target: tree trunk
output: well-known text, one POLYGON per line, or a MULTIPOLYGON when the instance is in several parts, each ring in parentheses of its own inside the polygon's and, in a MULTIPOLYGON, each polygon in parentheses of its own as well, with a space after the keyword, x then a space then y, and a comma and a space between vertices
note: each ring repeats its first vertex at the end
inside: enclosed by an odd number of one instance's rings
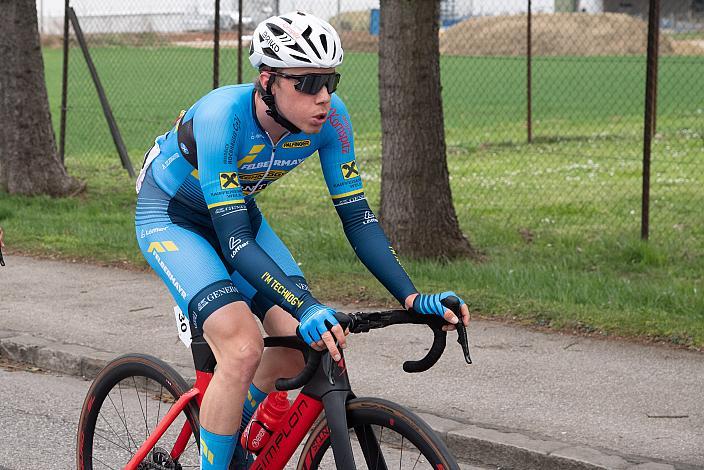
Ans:
POLYGON ((412 257, 438 258, 477 257, 476 253, 460 230, 452 200, 445 151, 444 129, 440 79, 438 26, 440 0, 380 0, 379 84, 382 137, 382 174, 380 220, 393 245, 401 252, 412 257))
POLYGON ((0 62, 4 66, 0 78, 0 188, 12 194, 62 196, 76 194, 85 188, 84 184, 68 175, 57 154, 44 76, 44 69, 38 30, 36 4, 35 0, 0 0, 0 9, 3 13, 3 30, 0 34, 0 62))

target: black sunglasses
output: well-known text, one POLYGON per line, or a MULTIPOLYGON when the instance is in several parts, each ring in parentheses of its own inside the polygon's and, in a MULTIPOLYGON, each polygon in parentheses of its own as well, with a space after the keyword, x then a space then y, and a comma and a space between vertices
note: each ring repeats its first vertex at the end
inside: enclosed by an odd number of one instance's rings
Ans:
POLYGON ((285 78, 297 80, 297 82, 294 86, 295 90, 308 94, 313 95, 317 94, 324 85, 330 94, 334 93, 340 81, 340 73, 316 74, 315 73, 300 75, 296 75, 279 72, 269 72, 272 74, 285 78))

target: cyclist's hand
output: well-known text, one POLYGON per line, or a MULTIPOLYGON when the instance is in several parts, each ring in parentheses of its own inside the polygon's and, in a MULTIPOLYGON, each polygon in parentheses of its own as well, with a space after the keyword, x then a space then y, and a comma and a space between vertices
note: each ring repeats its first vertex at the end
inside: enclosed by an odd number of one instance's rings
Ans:
POLYGON ((4 232, 1 226, 0 229, 0 248, 4 248, 5 246, 3 240, 4 234, 4 232))
POLYGON ((307 308, 300 317, 300 324, 297 329, 297 334, 312 347, 317 350, 321 350, 327 348, 335 361, 339 361, 341 357, 338 348, 335 343, 335 338, 341 348, 345 348, 346 336, 347 332, 344 332, 335 317, 335 310, 320 304, 316 304, 307 308))
POLYGON ((442 317, 451 325, 444 326, 442 330, 449 331, 454 330, 458 321, 457 316, 449 309, 442 305, 441 301, 449 296, 453 296, 458 298, 460 302, 460 312, 462 317, 462 321, 465 326, 469 325, 470 316, 467 304, 456 294, 451 291, 431 295, 417 294, 412 300, 412 307, 414 311, 423 314, 434 314, 442 317))

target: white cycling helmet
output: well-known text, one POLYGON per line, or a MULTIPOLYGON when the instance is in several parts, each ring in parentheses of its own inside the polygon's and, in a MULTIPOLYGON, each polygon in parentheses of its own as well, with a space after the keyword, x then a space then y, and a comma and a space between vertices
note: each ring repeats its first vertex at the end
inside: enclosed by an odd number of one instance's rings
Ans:
POLYGON ((334 28, 328 23, 312 15, 297 11, 278 16, 274 16, 260 23, 254 31, 250 48, 250 61, 254 67, 259 68, 263 65, 275 68, 300 67, 331 68, 341 65, 343 58, 343 52, 340 39, 334 28))

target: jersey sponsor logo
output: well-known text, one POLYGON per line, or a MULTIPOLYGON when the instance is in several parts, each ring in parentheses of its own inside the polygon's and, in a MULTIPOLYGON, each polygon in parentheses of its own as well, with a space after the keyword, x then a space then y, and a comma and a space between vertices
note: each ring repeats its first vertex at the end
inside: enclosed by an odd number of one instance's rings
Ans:
POLYGON ((245 247, 249 245, 249 241, 242 243, 242 240, 239 238, 235 239, 235 237, 230 237, 229 242, 229 247, 231 251, 230 258, 234 259, 237 254, 245 247))
POLYGON ((159 255, 159 251, 157 250, 150 251, 165 274, 176 290, 183 299, 187 299, 187 294, 175 277, 171 272, 159 255))
POLYGON ((258 193, 267 187, 273 182, 267 181, 263 181, 253 184, 246 184, 242 187, 244 194, 249 195, 258 193))
POLYGON ((237 161, 238 166, 242 166, 244 164, 252 162, 263 149, 264 149, 265 145, 263 144, 256 144, 258 145, 253 145, 248 153, 245 157, 237 161))
POLYGON ((232 213, 246 210, 246 206, 243 204, 227 204, 229 205, 217 207, 214 212, 214 217, 221 217, 232 213))
POLYGON ((272 276, 268 271, 261 275, 261 279, 265 281, 266 284, 270 286, 273 291, 279 294, 291 305, 295 308, 299 307, 304 303, 297 296, 290 291, 282 284, 272 276))
MULTIPOLYGON (((292 168, 303 162, 308 157, 303 157, 305 158, 286 160, 281 160, 277 159, 272 162, 271 166, 284 167, 288 167, 292 168)), ((265 168, 269 167, 269 161, 261 161, 263 162, 252 163, 240 165, 241 170, 253 170, 261 168, 265 168)))
POLYGON ((140 238, 144 238, 155 233, 159 233, 167 230, 169 228, 167 227, 155 227, 157 228, 146 229, 142 229, 140 234, 140 238))
POLYGON ((340 165, 341 171, 344 179, 350 179, 359 176, 359 171, 356 165, 356 160, 351 161, 347 162, 340 165))
POLYGON ((311 140, 307 139, 304 140, 292 141, 284 143, 281 147, 285 149, 290 148, 300 148, 307 147, 311 144, 311 140))
POLYGON ((166 170, 175 159, 178 158, 179 154, 177 153, 169 157, 162 165, 162 169, 165 170, 166 170))
POLYGON ((184 155, 188 155, 190 153, 186 145, 182 141, 179 146, 180 149, 184 155))
POLYGON ((232 127, 232 131, 229 143, 225 147, 223 155, 223 164, 227 165, 231 165, 233 162, 233 158, 236 151, 236 143, 240 128, 240 122, 239 117, 235 116, 232 127))
POLYGON ((240 187, 236 172, 219 172, 220 181, 220 185, 221 189, 234 189, 240 187))
POLYGON ((342 154, 349 154, 351 146, 349 136, 351 132, 351 127, 346 117, 338 114, 336 108, 332 108, 328 120, 337 133, 339 141, 341 145, 341 150, 342 154))
POLYGON ((163 252, 167 251, 171 252, 175 251, 179 251, 177 245, 172 241, 163 241, 161 242, 153 242, 149 244, 148 251, 149 253, 156 252, 163 252))
POLYGON ((349 197, 337 199, 333 199, 333 203, 335 207, 352 203, 358 202, 366 199, 365 195, 361 192, 360 194, 349 197))
POLYGON ((197 307, 199 312, 203 310, 209 303, 227 294, 238 293, 238 291, 235 286, 232 285, 219 288, 209 293, 198 303, 197 307))
POLYGON ((372 211, 365 211, 363 225, 365 225, 371 223, 378 223, 378 221, 375 215, 372 211))
POLYGON ((266 173, 267 179, 272 180, 276 180, 287 174, 289 172, 286 170, 272 170, 267 173, 266 172, 244 173, 239 174, 239 181, 258 181, 263 178, 266 173))

